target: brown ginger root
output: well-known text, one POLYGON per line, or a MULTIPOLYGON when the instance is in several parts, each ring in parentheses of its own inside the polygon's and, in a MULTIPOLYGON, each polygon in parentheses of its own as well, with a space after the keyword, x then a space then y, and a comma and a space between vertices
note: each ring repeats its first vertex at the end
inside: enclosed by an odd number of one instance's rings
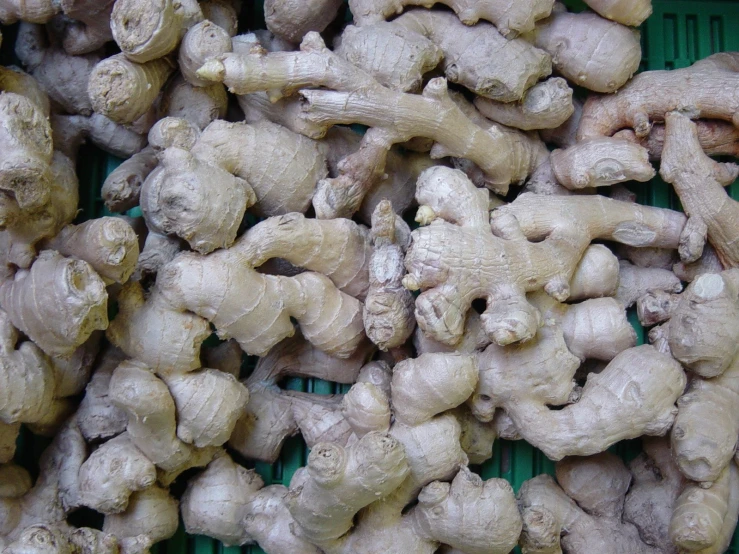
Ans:
POLYGON ((593 13, 568 13, 561 9, 555 9, 548 19, 538 22, 535 29, 527 37, 537 47, 551 54, 553 67, 571 82, 597 92, 614 92, 620 89, 632 76, 637 70, 641 59, 641 48, 638 33, 620 24, 604 19, 593 13))
POLYGON ((585 188, 607 186, 628 181, 647 182, 657 175, 648 158, 648 153, 646 149, 629 141, 610 138, 584 140, 566 149, 553 151, 550 158, 554 174, 558 182, 568 189, 575 190, 585 188))
POLYGON ((188 241, 191 247, 198 252, 207 253, 219 248, 226 248, 232 244, 247 207, 252 206, 255 200, 254 192, 246 181, 219 168, 202 163, 189 152, 180 148, 174 147, 165 150, 160 156, 160 165, 149 174, 141 187, 139 201, 148 227, 155 233, 178 236, 188 241), (207 177, 209 187, 200 185, 207 177))
POLYGON ((622 260, 620 264, 618 289, 614 297, 627 308, 631 306, 639 299, 646 294, 660 291, 668 293, 678 293, 682 291, 682 284, 676 275, 668 270, 656 268, 641 268, 622 260))
MULTIPOLYGON (((698 141, 696 126, 688 117, 677 112, 671 112, 665 115, 666 127, 665 146, 663 150, 660 174, 665 181, 672 184, 681 201, 684 210, 697 225, 703 227, 722 264, 727 269, 739 266, 739 230, 735 223, 739 215, 739 203, 731 199, 722 188, 734 181, 739 173, 739 166, 732 164, 723 164, 713 161, 704 154, 698 141)), ((697 256, 687 261, 695 261, 697 256)))
POLYGON ((558 77, 554 77, 531 87, 523 95, 521 99, 515 102, 505 103, 478 96, 474 102, 476 108, 486 117, 499 123, 524 130, 543 129, 554 129, 565 123, 572 116, 574 109, 572 96, 573 92, 565 80, 558 77))
POLYGON ((115 122, 101 114, 95 113, 89 116, 77 115, 64 115, 52 114, 51 123, 55 148, 71 159, 76 160, 81 145, 88 140, 101 149, 118 157, 130 157, 143 149, 146 145, 146 136, 137 129, 126 127, 115 122))
POLYGON ((0 287, 0 303, 14 325, 48 354, 54 356, 70 355, 97 329, 103 330, 108 326, 107 309, 107 296, 104 283, 87 262, 65 258, 53 251, 46 251, 41 253, 29 270, 18 271, 13 280, 4 282, 0 287))
POLYGON ((637 137, 645 137, 650 131, 651 123, 663 121, 668 112, 678 110, 689 114, 693 118, 719 119, 735 123, 739 98, 734 92, 734 82, 739 79, 736 73, 737 63, 737 53, 718 53, 696 62, 692 66, 674 71, 647 71, 638 75, 614 95, 591 95, 586 102, 578 131, 578 140, 599 136, 610 136, 623 128, 633 128, 637 137), (701 82, 701 87, 694 86, 695 82, 701 82))
MULTIPOLYGON (((9 512, 11 517, 0 525, 0 546, 5 540, 11 543, 19 538, 28 527, 35 525, 59 526, 64 530, 68 529, 65 521, 67 514, 79 506, 78 481, 78 472, 87 455, 86 444, 73 418, 67 421, 51 443, 42 454, 39 463, 39 476, 32 488, 26 492, 13 498, 0 498, 0 512, 9 512)), ((10 552, 28 552, 28 550, 19 549, 10 552)))
POLYGON ((476 416, 484 421, 492 421, 497 407, 503 407, 522 436, 552 459, 558 460, 567 455, 587 455, 601 452, 619 440, 645 435, 664 435, 671 426, 677 411, 674 404, 684 389, 686 379, 679 364, 649 345, 627 349, 616 355, 600 374, 590 374, 577 402, 558 410, 549 410, 548 405, 562 405, 573 400, 573 377, 580 362, 566 348, 560 331, 545 326, 540 331, 541 338, 537 341, 506 348, 491 345, 479 356, 480 378, 476 392, 468 402, 476 416), (537 381, 537 388, 520 384, 522 376, 507 378, 505 368, 509 363, 529 368, 537 381), (640 390, 640 396, 623 396, 622 390, 640 390), (541 374, 542 359, 547 360, 549 375, 541 374), (600 433, 593 435, 591 426, 597 427, 600 433))
MULTIPOLYGON (((279 455, 284 439, 300 431, 309 447, 319 442, 337 442, 343 446, 353 440, 349 417, 344 411, 343 398, 337 395, 327 396, 280 390, 275 384, 287 376, 312 376, 321 378, 372 384, 378 387, 386 381, 389 390, 389 369, 383 362, 373 362, 362 366, 365 356, 354 356, 348 360, 341 360, 329 357, 303 340, 289 339, 278 345, 265 357, 260 360, 252 375, 245 382, 250 392, 250 401, 229 440, 229 445, 245 457, 274 463, 279 455)), ((373 427, 369 430, 381 429, 386 430, 389 425, 389 408, 386 404, 384 412, 381 408, 368 419, 363 411, 359 419, 366 418, 365 425, 376 423, 378 417, 386 419, 384 427, 373 427)))
POLYGON ((736 465, 732 462, 709 488, 695 483, 689 483, 676 501, 669 527, 669 538, 682 551, 708 553, 725 551, 728 545, 725 527, 728 518, 734 520, 727 523, 734 528, 737 515, 737 505, 731 502, 732 497, 736 497, 736 488, 739 484, 736 465))
POLYGON ((407 275, 404 279, 405 288, 424 290, 416 300, 416 317, 419 327, 438 341, 454 346, 461 338, 466 314, 475 298, 487 298, 487 308, 482 317, 486 332, 493 341, 502 345, 531 338, 539 324, 539 313, 525 301, 525 293, 543 288, 549 295, 561 301, 569 296, 569 282, 580 258, 591 241, 596 238, 613 239, 632 245, 675 247, 685 222, 683 214, 597 197, 548 197, 530 194, 522 194, 512 203, 493 211, 494 236, 488 225, 487 201, 461 172, 438 166, 424 172, 418 180, 416 197, 420 205, 418 220, 425 223, 438 219, 433 223, 412 232, 413 242, 406 256, 407 275), (472 251, 482 253, 480 269, 471 272, 459 260, 472 251), (518 275, 509 268, 530 268, 518 275), (505 268, 498 262, 500 255, 506 259, 505 268), (429 258, 429 252, 441 252, 436 256, 429 258), (541 241, 530 243, 527 238, 541 241), (548 214, 542 219, 536 214, 548 214))
POLYGON ((414 301, 410 292, 402 286, 402 278, 405 271, 403 250, 395 238, 396 216, 389 201, 382 201, 377 207, 373 215, 372 228, 374 248, 369 267, 370 284, 364 306, 363 318, 365 331, 369 339, 383 351, 403 344, 412 333, 415 325, 413 314, 414 301))
MULTIPOLYGON (((536 21, 549 16, 553 5, 553 0, 527 0, 519 2, 511 2, 507 0, 482 1, 478 0, 442 0, 441 3, 450 7, 464 24, 473 25, 481 19, 492 22, 506 38, 513 38, 520 33, 531 31, 536 21)), ((407 6, 419 5, 429 9, 437 0, 384 0, 380 1, 364 0, 350 0, 349 5, 356 24, 360 25, 377 22, 400 12, 407 6)))
POLYGON ((206 128, 191 150, 192 154, 203 162, 218 166, 248 182, 255 189, 257 214, 264 216, 280 215, 291 212, 305 212, 309 206, 317 182, 326 175, 325 158, 320 152, 316 143, 267 120, 251 124, 215 122, 206 128))
POLYGON ((400 90, 419 90, 423 73, 434 68, 439 62, 442 54, 441 65, 448 80, 465 86, 478 95, 502 102, 519 101, 526 91, 540 79, 551 74, 551 59, 546 53, 533 47, 522 39, 507 40, 490 23, 482 22, 470 27, 465 26, 452 13, 420 9, 407 12, 391 22, 359 27, 346 27, 336 53, 377 78, 383 85, 400 90), (399 51, 404 59, 409 56, 405 51, 418 48, 411 64, 405 72, 401 68, 407 61, 398 63, 392 58, 382 53, 386 50, 399 51), (422 37, 431 44, 421 42, 422 37))
POLYGON ((191 27, 183 37, 178 54, 178 65, 184 79, 189 83, 197 87, 210 85, 209 81, 201 78, 197 75, 197 71, 208 59, 231 51, 233 46, 231 37, 226 30, 212 21, 204 20, 191 27))
POLYGON ((183 118, 189 121, 199 129, 204 129, 212 122, 218 119, 225 119, 228 105, 228 98, 225 88, 220 84, 206 84, 206 86, 194 86, 185 80, 182 76, 178 75, 170 81, 164 90, 158 106, 159 116, 183 118))
POLYGON ((15 454, 16 445, 16 441, 20 431, 20 423, 12 424, 7 424, 0 420, 0 463, 6 463, 12 460, 15 454))
POLYGON ((611 453, 601 453, 587 458, 573 457, 559 462, 556 467, 557 482, 549 475, 540 475, 523 483, 518 495, 518 502, 523 518, 523 531, 519 543, 524 554, 553 554, 557 553, 580 554, 603 552, 611 554, 659 554, 662 550, 649 546, 642 541, 635 525, 621 521, 625 495, 632 477, 621 460, 611 453), (566 530, 565 534, 560 539, 560 534, 566 530))

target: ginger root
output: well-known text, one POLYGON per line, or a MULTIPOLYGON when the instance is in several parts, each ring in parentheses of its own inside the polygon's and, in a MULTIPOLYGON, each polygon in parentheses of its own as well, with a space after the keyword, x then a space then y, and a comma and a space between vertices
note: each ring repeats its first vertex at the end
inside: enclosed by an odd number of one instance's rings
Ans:
POLYGON ((482 316, 484 329, 491 339, 501 345, 528 339, 534 336, 540 320, 539 313, 525 300, 525 293, 543 288, 552 297, 562 301, 569 297, 569 282, 581 257, 592 240, 599 238, 615 240, 636 246, 662 246, 676 248, 686 219, 682 214, 598 197, 546 197, 529 193, 520 195, 513 203, 495 210, 492 215, 493 235, 488 224, 487 200, 460 171, 437 167, 425 171, 418 180, 416 198, 421 206, 417 217, 422 223, 431 223, 412 232, 413 241, 406 256, 407 276, 402 280, 407 289, 423 291, 416 301, 416 317, 419 327, 436 340, 453 346, 461 339, 466 314, 475 298, 485 298, 488 306, 482 316), (480 259, 480 266, 472 269, 462 261, 471 251, 480 259))
MULTIPOLYGON (((440 0, 440 2, 450 7, 464 24, 473 25, 481 19, 492 22, 506 38, 513 38, 517 35, 532 30, 536 21, 549 16, 553 6, 553 0, 525 0, 514 2, 507 0, 440 0)), ((405 6, 419 5, 430 9, 438 0, 349 0, 349 6, 356 24, 373 23, 387 18, 402 11, 405 6)))
POLYGON ((664 121, 666 113, 679 110, 695 118, 718 119, 735 123, 739 99, 734 92, 734 82, 739 79, 737 72, 737 53, 718 53, 697 62, 691 66, 673 71, 647 71, 636 76, 614 95, 591 95, 585 104, 577 135, 579 140, 599 136, 610 136, 623 128, 633 128, 638 139, 649 134, 652 122, 664 121))
MULTIPOLYGON (((730 199, 723 187, 733 182, 739 174, 739 166, 730 163, 724 164, 716 162, 705 155, 699 143, 696 126, 687 116, 677 112, 671 112, 665 115, 665 147, 663 148, 660 175, 667 182, 672 184, 681 201, 683 208, 690 218, 704 229, 721 262, 726 269, 739 266, 739 231, 735 223, 739 217, 739 203, 730 199)), ((696 257, 687 261, 695 261, 696 257)))

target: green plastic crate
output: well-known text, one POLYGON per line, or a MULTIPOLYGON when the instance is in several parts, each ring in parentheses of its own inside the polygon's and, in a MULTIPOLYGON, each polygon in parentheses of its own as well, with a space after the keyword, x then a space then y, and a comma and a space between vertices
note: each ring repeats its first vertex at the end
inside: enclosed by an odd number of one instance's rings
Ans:
MULTIPOLYGON (((683 68, 716 52, 739 50, 739 0, 653 0, 654 13, 641 28, 643 49, 642 70, 683 68)), ((539 451, 523 441, 498 441, 495 445, 493 458, 481 466, 472 467, 484 478, 500 477, 509 481, 516 490, 529 478, 542 473, 554 474, 554 464, 539 451)), ((107 215, 100 194, 103 179, 122 161, 91 146, 83 146, 79 156, 78 171, 81 187, 80 220, 107 215)), ((174 537, 155 546, 153 552, 160 554, 262 554, 262 550, 255 546, 227 547, 208 537, 186 535, 182 525, 174 537)), ((256 469, 267 484, 288 484, 294 472, 306 463, 307 449, 300 436, 286 440, 279 462, 273 465, 263 463, 245 464, 256 469)), ((664 182, 657 178, 650 183, 633 187, 641 204, 680 209, 679 201, 664 182)), ((16 461, 33 470, 41 453, 49 441, 32 435, 25 430, 21 433, 16 461)), ((291 389, 323 394, 346 392, 348 386, 312 379, 290 379, 286 386, 291 389)), ((261 0, 245 1, 240 30, 244 32, 265 27, 261 0)), ((7 65, 16 62, 12 54, 15 31, 13 27, 3 27, 4 42, 0 57, 0 63, 7 65)), ((616 444, 611 450, 628 462, 640 453, 639 439, 616 444)), ((98 526, 102 523, 102 518, 93 512, 84 510, 71 517, 73 523, 98 526)), ((632 311, 628 317, 637 330, 639 344, 644 341, 644 332, 632 311)), ((578 11, 586 7, 581 0, 564 0, 571 9, 578 11)), ((736 533, 728 553, 739 554, 739 533, 736 533)), ((739 201, 739 182, 729 188, 731 196, 739 201)), ((346 10, 347 21, 352 16, 346 10)))

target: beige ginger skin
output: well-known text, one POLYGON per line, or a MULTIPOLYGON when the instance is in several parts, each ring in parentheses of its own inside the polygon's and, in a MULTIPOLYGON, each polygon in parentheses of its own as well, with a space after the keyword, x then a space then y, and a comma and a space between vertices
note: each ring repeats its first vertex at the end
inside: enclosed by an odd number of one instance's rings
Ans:
POLYGON ((492 221, 495 235, 488 225, 488 201, 460 171, 437 166, 424 172, 418 180, 416 197, 420 205, 418 220, 430 224, 412 232, 413 241, 406 256, 407 275, 403 284, 410 289, 423 291, 416 301, 416 317, 419 327, 438 341, 454 346, 461 339, 466 314, 475 298, 484 297, 488 300, 482 324, 493 342, 503 345, 533 337, 540 320, 537 310, 526 301, 525 293, 543 288, 550 296, 562 301, 569 297, 569 282, 580 258, 594 238, 613 239, 636 246, 657 246, 676 247, 685 219, 682 214, 598 197, 550 197, 528 194, 520 195, 512 204, 494 210, 492 221), (460 261, 466 252, 481 252, 481 267, 473 270, 460 261), (578 215, 577 224, 571 218, 576 211, 578 215), (532 244, 528 239, 541 241, 532 244))
POLYGON ((524 94, 521 99, 515 102, 500 102, 478 96, 474 101, 475 106, 484 116, 493 121, 509 126, 524 130, 545 129, 554 129, 562 125, 573 115, 574 109, 572 96, 573 92, 565 80, 559 77, 554 77, 530 87, 524 94))
POLYGON ((736 73, 738 66, 737 53, 718 53, 696 62, 692 66, 674 71, 649 71, 639 74, 614 95, 591 95, 586 102, 577 135, 579 140, 597 136, 610 136, 623 128, 632 128, 640 139, 649 134, 652 122, 662 122, 668 112, 679 110, 694 118, 717 119, 736 123, 737 104, 739 97, 733 84, 737 77, 736 73), (660 92, 655 94, 657 88, 660 92))
POLYGON ((410 292, 401 284, 405 272, 403 249, 396 238, 396 216, 389 201, 385 200, 379 203, 372 217, 372 232, 374 247, 369 266, 369 289, 364 304, 363 321, 367 337, 382 350, 398 347, 405 343, 412 333, 415 326, 413 311, 414 300, 410 292))
POLYGON ((677 112, 670 112, 665 117, 665 146, 663 150, 660 174, 665 181, 672 184, 681 201, 684 210, 696 224, 704 229, 724 268, 728 269, 739 265, 739 239, 736 223, 739 213, 739 204, 728 196, 723 187, 734 181, 739 173, 739 166, 731 163, 722 164, 711 159, 704 154, 699 143, 696 126, 687 116, 677 112))
POLYGON ((567 13, 561 5, 557 5, 550 17, 537 23, 535 29, 525 37, 535 46, 551 54, 553 67, 563 76, 573 83, 596 92, 610 93, 621 89, 637 70, 641 59, 641 49, 638 32, 589 12, 577 13, 567 13))
MULTIPOLYGON (((449 7, 456 13, 460 21, 467 25, 473 25, 482 19, 492 22, 506 38, 513 38, 520 33, 532 30, 536 21, 549 16, 553 6, 553 0, 525 0, 517 2, 509 0, 445 0, 440 2, 449 7)), ((383 20, 401 12, 405 7, 418 5, 428 9, 435 4, 437 0, 350 0, 349 5, 356 24, 362 25, 383 20)))
POLYGON ((566 149, 553 151, 550 160, 555 177, 562 186, 572 190, 595 187, 608 186, 627 181, 647 182, 657 174, 649 162, 648 151, 644 148, 629 141, 612 138, 600 138, 584 140, 566 149))
POLYGON ((12 24, 19 20, 41 24, 51 23, 54 18, 58 19, 61 14, 65 16, 61 26, 57 26, 61 32, 62 45, 67 53, 74 56, 84 55, 96 50, 112 39, 110 24, 110 14, 115 0, 69 0, 62 2, 56 2, 52 0, 34 0, 30 2, 11 0, 4 0, 0 5, 0 21, 4 24, 12 24))
POLYGON ((134 357, 145 362, 157 371, 162 367, 199 367, 199 352, 201 343, 209 334, 207 321, 212 321, 222 338, 235 338, 245 352, 263 356, 273 346, 296 331, 289 317, 296 318, 305 337, 321 349, 333 355, 344 358, 351 356, 364 339, 361 302, 338 290, 328 277, 308 271, 292 277, 265 275, 255 271, 246 253, 251 246, 246 234, 230 248, 219 250, 206 256, 183 252, 159 271, 155 288, 149 299, 145 301, 141 287, 132 286, 127 289, 121 309, 128 314, 116 319, 108 334, 112 342, 134 357), (153 324, 172 339, 166 341, 147 339, 153 324), (215 278, 220 267, 231 267, 231 272, 215 278), (211 301, 203 302, 202 294, 218 291, 217 295, 207 294, 211 301))
POLYGON ((103 281, 87 262, 65 258, 55 251, 43 251, 29 270, 18 271, 12 280, 4 281, 0 287, 0 303, 14 325, 49 355, 69 356, 96 330, 104 330, 108 327, 107 308, 108 297, 103 281))
POLYGON ((587 0, 586 2, 589 7, 603 17, 622 24, 635 27, 640 25, 652 14, 652 4, 651 0, 587 0))
POLYGON ((496 128, 483 130, 465 115, 449 96, 445 79, 431 79, 421 96, 393 91, 382 86, 371 76, 332 53, 317 34, 309 33, 303 41, 299 52, 283 52, 240 54, 226 54, 210 60, 197 73, 202 77, 225 84, 236 95, 265 91, 274 100, 300 91, 303 101, 302 120, 309 124, 311 131, 302 131, 314 138, 323 137, 331 125, 359 123, 373 127, 373 140, 386 151, 395 143, 404 142, 414 137, 426 137, 438 143, 444 150, 432 155, 441 157, 450 155, 469 159, 478 164, 489 178, 491 186, 497 192, 506 193, 509 184, 523 181, 536 165, 531 158, 538 158, 538 153, 522 152, 521 140, 496 128), (522 157, 519 163, 511 165, 510 156, 515 152, 522 157), (308 90, 307 87, 326 87, 334 90, 308 90), (385 108, 390 105, 395 107, 391 112, 385 108), (469 137, 461 142, 460 136, 469 137))
POLYGON ((341 0, 321 0, 314 2, 303 2, 299 0, 265 0, 264 5, 265 22, 268 29, 277 36, 293 43, 299 43, 305 34, 311 31, 322 32, 335 19, 342 4, 341 0))
POLYGON ((407 12, 390 23, 383 22, 367 26, 349 27, 343 32, 337 54, 374 76, 383 85, 400 90, 419 91, 424 73, 434 68, 441 60, 441 68, 449 81, 463 85, 480 96, 503 102, 517 101, 540 79, 551 74, 551 60, 549 55, 521 39, 506 40, 491 24, 482 22, 470 27, 465 26, 452 13, 420 9, 407 12), (386 48, 392 51, 393 45, 403 61, 399 62, 384 53, 386 48), (406 50, 416 50, 413 56, 409 56, 406 50), (379 44, 387 44, 380 50, 379 44))
POLYGON ((524 554, 555 554, 565 552, 569 554, 582 554, 606 551, 610 554, 657 554, 664 551, 644 543, 634 525, 621 520, 625 495, 629 487, 631 475, 620 459, 608 452, 584 458, 577 457, 567 458, 556 465, 556 480, 548 475, 540 475, 525 482, 518 493, 518 502, 523 518, 523 531, 519 543, 524 554), (560 539, 560 534, 566 530, 566 534, 560 539))

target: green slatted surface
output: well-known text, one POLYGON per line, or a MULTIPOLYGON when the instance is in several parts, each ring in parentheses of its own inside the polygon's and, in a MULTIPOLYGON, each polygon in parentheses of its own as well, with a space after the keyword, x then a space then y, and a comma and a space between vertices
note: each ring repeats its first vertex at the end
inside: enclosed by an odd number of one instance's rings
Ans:
MULTIPOLYGON (((739 0, 653 0, 654 12, 642 28, 643 59, 640 69, 645 70, 683 68, 715 52, 739 50, 739 0)), ((524 481, 540 473, 553 474, 554 464, 536 449, 522 441, 497 441, 492 459, 481 466, 472 467, 484 478, 503 477, 517 490, 524 481)), ((80 153, 78 167, 81 186, 80 220, 107 214, 100 197, 100 188, 104 178, 119 164, 119 160, 90 146, 84 146, 80 153)), ((174 538, 153 547, 156 554, 262 554, 262 550, 255 546, 227 547, 207 537, 187 536, 181 526, 174 538)), ((275 464, 241 462, 256 469, 267 484, 288 484, 294 472, 306 462, 307 450, 301 437, 294 437, 286 441, 279 461, 275 464)), ((679 202, 668 186, 658 178, 647 184, 635 184, 632 188, 637 194, 639 203, 679 209, 679 202)), ((32 469, 49 440, 36 437, 24 430, 21 435, 16 461, 32 469)), ((290 379, 286 384, 287 388, 319 394, 345 393, 349 386, 318 380, 290 379)), ((265 27, 261 0, 246 0, 240 30, 244 32, 265 27)), ((14 64, 11 48, 15 37, 14 27, 3 28, 4 40, 0 61, 4 65, 14 64)), ((618 443, 611 450, 628 462, 640 452, 639 440, 618 443)), ((644 339, 644 332, 632 311, 628 318, 636 328, 640 344, 644 339)), ((74 522, 94 525, 95 515, 84 513, 74 522)), ((570 8, 578 11, 584 7, 582 0, 564 0, 570 8)), ((739 534, 736 534, 728 553, 739 554, 739 534)), ((729 188, 732 197, 739 200, 739 182, 729 188)))

